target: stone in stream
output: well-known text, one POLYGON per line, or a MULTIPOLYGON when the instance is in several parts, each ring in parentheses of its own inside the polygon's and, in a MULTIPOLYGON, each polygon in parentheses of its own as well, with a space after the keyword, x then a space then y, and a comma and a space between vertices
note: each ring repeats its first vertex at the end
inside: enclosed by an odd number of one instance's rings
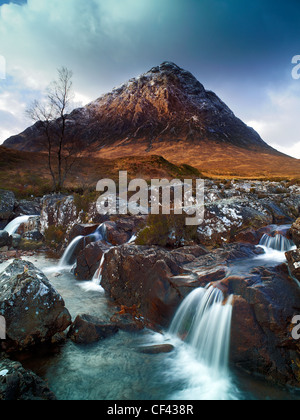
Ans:
POLYGON ((300 218, 296 220, 296 221, 292 226, 290 230, 290 233, 292 237, 293 241, 294 242, 296 246, 300 247, 300 218))
POLYGON ((173 345, 167 344, 163 344, 161 345, 157 345, 141 347, 138 350, 140 353, 152 355, 167 353, 170 353, 175 350, 175 347, 173 345))
POLYGON ((300 281, 300 248, 299 248, 296 250, 290 251, 286 253, 286 256, 288 263, 289 268, 291 273, 296 279, 300 281))
POLYGON ((78 344, 90 344, 101 340, 113 335, 118 332, 118 327, 104 320, 88 315, 84 314, 82 315, 78 315, 75 320, 72 324, 69 331, 68 336, 72 341, 78 344))
POLYGON ((0 315, 4 317, 6 321, 6 333, 7 339, 1 342, 2 349, 8 352, 24 350, 31 347, 51 340, 57 333, 65 331, 71 323, 71 317, 62 298, 53 287, 42 272, 35 267, 32 263, 20 260, 16 260, 0 274, 0 315))
POLYGON ((56 400, 55 395, 50 390, 45 382, 35 374, 29 370, 25 370, 19 362, 12 361, 7 358, 0 355, 0 401, 19 401, 26 400, 51 401, 56 400))

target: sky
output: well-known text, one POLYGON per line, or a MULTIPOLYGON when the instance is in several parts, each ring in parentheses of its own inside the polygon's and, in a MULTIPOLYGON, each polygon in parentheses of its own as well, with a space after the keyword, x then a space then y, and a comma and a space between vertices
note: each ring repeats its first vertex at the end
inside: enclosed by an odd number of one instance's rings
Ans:
POLYGON ((300 54, 300 0, 73 0, 0 0, 0 143, 12 135, 19 133, 32 124, 25 116, 25 109, 36 99, 40 99, 51 81, 56 78, 58 68, 65 66, 74 71, 75 106, 85 105, 115 87, 165 61, 171 61, 192 72, 207 89, 212 90, 246 123, 256 129, 266 142, 281 151, 300 159, 300 139, 299 122, 300 100, 300 79, 291 76, 296 64, 292 64, 292 58, 300 54))

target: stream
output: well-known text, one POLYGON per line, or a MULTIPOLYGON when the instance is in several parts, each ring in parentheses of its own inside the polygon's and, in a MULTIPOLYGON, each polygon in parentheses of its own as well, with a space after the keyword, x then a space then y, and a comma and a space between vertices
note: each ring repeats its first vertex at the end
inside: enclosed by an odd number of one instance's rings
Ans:
MULTIPOLYGON (((216 325, 216 338, 209 337, 209 348, 228 346, 228 351, 231 343, 224 344, 230 331, 230 303, 221 307, 222 297, 207 289, 197 289, 188 296, 192 305, 184 301, 176 316, 170 329, 163 335, 147 330, 136 333, 120 331, 115 335, 92 345, 77 345, 69 340, 64 344, 52 348, 46 347, 35 352, 22 354, 19 358, 24 367, 32 370, 46 381, 59 400, 279 400, 299 400, 299 396, 295 395, 254 377, 231 369, 227 365, 227 360, 220 360, 216 354, 211 360, 207 360, 208 349, 202 348, 200 353, 197 346, 201 345, 201 335, 208 334, 204 324, 216 325), (189 334, 191 339, 184 343, 175 335, 181 328, 181 322, 185 322, 187 314, 186 309, 196 305, 196 314, 189 334), (176 350, 167 354, 150 355, 139 352, 139 347, 166 343, 173 344, 176 350), (216 316, 221 314, 224 321, 221 327, 215 322, 216 316)), ((77 315, 83 313, 100 317, 112 310, 102 288, 94 282, 79 282, 72 273, 66 270, 57 271, 58 261, 41 254, 26 259, 41 269, 64 299, 66 306, 74 319, 77 315)), ((270 267, 275 266, 285 261, 284 251, 271 243, 263 246, 265 254, 231 265, 231 274, 249 273, 252 267, 263 266, 270 267)), ((1 269, 10 263, 6 262, 1 269)))

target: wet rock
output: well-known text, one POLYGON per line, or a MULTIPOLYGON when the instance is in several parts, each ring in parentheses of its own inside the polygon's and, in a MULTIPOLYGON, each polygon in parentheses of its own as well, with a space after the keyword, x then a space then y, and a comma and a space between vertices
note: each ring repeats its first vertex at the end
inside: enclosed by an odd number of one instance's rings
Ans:
POLYGON ((97 242, 91 243, 79 252, 77 259, 76 267, 75 272, 76 277, 80 280, 91 280, 98 269, 102 258, 103 254, 109 250, 109 247, 106 242, 99 241, 97 242))
POLYGON ((290 230, 290 233, 294 242, 296 246, 300 247, 300 217, 292 226, 290 230))
POLYGON ((286 254, 286 258, 287 258, 289 268, 291 273, 296 279, 300 281, 300 248, 299 248, 296 250, 287 252, 286 254))
POLYGON ((140 216, 135 217, 128 217, 114 221, 110 221, 105 223, 106 229, 106 240, 111 244, 115 246, 126 244, 138 230, 139 225, 146 219, 140 216))
POLYGON ((13 234, 11 237, 11 246, 14 248, 18 248, 20 244, 22 239, 21 235, 17 234, 13 234))
POLYGON ((140 353, 153 355, 165 353, 170 353, 175 350, 174 346, 169 344, 164 344, 160 345, 156 345, 144 347, 139 348, 138 350, 140 353))
POLYGON ((97 224, 75 224, 72 228, 68 236, 68 241, 69 243, 77 237, 80 236, 86 236, 94 234, 97 229, 100 226, 97 224))
POLYGON ((4 190, 0 190, 0 220, 8 221, 12 218, 16 199, 15 200, 15 196, 13 192, 4 190))
POLYGON ((175 312, 183 297, 172 281, 172 277, 181 274, 182 270, 172 255, 163 249, 155 248, 132 246, 125 245, 120 247, 111 249, 106 255, 102 273, 102 286, 118 304, 128 307, 136 306, 141 316, 146 318, 150 322, 156 325, 167 326, 175 312))
POLYGON ((102 286, 107 292, 118 304, 128 307, 136 306, 140 317, 144 318, 153 327, 168 327, 178 307, 184 298, 195 288, 222 280, 226 275, 228 265, 231 261, 257 255, 264 251, 252 246, 233 244, 210 253, 201 247, 194 247, 171 251, 156 247, 147 247, 132 245, 127 245, 111 249, 106 255, 102 271, 102 286))
POLYGON ((62 298, 52 286, 42 272, 34 267, 30 262, 20 260, 16 260, 0 274, 0 314, 6 319, 6 328, 7 340, 1 342, 3 350, 8 351, 23 350, 39 344, 49 340, 57 333, 65 331, 71 323, 71 318, 69 313, 62 298))
POLYGON ((101 340, 113 335, 118 332, 118 328, 114 325, 105 321, 92 316, 83 314, 84 315, 78 315, 75 320, 72 324, 69 331, 68 337, 74 342, 78 344, 90 344, 101 340))
POLYGON ((4 231, 0 231, 0 248, 10 245, 10 237, 8 233, 9 232, 4 231))
POLYGON ((30 241, 37 242, 38 242, 42 241, 44 238, 40 231, 38 230, 32 230, 34 231, 29 231, 25 233, 24 232, 23 239, 30 241))
POLYGON ((56 400, 55 395, 50 390, 45 382, 31 371, 24 369, 20 363, 12 361, 0 355, 0 401, 33 400, 39 400, 49 401, 56 400))
POLYGON ((225 279, 229 294, 234 294, 231 345, 231 361, 246 371, 262 375, 268 379, 285 385, 300 386, 300 343, 292 338, 292 318, 300 313, 300 290, 295 281, 289 277, 286 264, 273 269, 268 269, 261 267, 254 269, 249 276, 243 278, 233 277, 225 279))

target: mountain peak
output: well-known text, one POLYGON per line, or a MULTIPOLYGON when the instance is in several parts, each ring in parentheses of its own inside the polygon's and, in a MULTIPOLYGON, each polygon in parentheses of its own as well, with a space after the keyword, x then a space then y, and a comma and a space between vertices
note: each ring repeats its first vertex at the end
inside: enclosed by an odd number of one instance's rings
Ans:
MULTIPOLYGON (((213 150, 222 155, 225 150, 233 147, 236 152, 242 149, 246 153, 250 151, 273 155, 278 153, 264 142, 256 132, 241 121, 234 114, 216 94, 206 90, 202 84, 189 72, 181 68, 173 62, 166 61, 147 72, 114 89, 83 108, 75 110, 69 115, 67 128, 70 133, 70 138, 75 135, 86 143, 86 151, 100 156, 113 157, 119 157, 137 154, 159 154, 170 160, 188 163, 198 166, 196 160, 202 161, 202 156, 193 155, 193 151, 201 154, 204 149, 213 150)), ((41 135, 38 124, 24 132, 7 140, 4 146, 22 150, 37 150, 38 144, 37 140, 41 135)), ((216 152, 208 153, 208 160, 216 152)))

